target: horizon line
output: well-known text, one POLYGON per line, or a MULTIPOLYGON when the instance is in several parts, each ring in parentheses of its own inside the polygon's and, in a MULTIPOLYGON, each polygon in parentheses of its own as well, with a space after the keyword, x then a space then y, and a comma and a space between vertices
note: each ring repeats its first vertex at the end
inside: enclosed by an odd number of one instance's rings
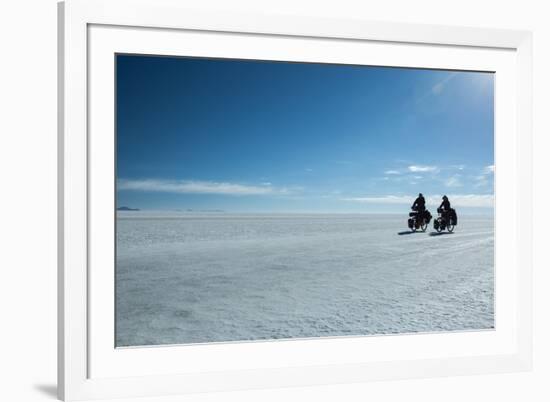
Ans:
MULTIPOLYGON (((216 214, 220 215, 227 214, 274 214, 272 215, 295 214, 322 215, 406 215, 411 211, 407 210, 402 212, 386 211, 296 211, 242 211, 220 210, 202 210, 198 209, 194 210, 180 209, 148 209, 137 208, 129 210, 122 210, 116 209, 115 213, 153 213, 157 212, 168 213, 170 212, 175 213, 202 214, 216 214)), ((462 215, 494 215, 495 211, 493 207, 476 207, 474 211, 473 209, 468 207, 463 210, 460 210, 462 215)))

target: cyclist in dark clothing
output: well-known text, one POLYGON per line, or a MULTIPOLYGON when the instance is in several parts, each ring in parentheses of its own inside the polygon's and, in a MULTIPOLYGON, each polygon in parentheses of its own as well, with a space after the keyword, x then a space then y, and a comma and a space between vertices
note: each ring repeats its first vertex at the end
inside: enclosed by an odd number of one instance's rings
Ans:
POLYGON ((445 194, 443 197, 443 200, 439 208, 443 209, 445 212, 449 212, 451 210, 451 206, 450 201, 449 201, 447 196, 445 194))
POLYGON ((447 196, 445 194, 442 199, 443 199, 442 203, 441 203, 439 208, 442 212, 442 216, 443 216, 445 220, 447 220, 451 211, 451 205, 449 200, 447 196))
POLYGON ((415 210, 421 214, 422 213, 425 211, 425 199, 422 193, 420 193, 416 199, 411 207, 411 209, 415 210))
POLYGON ((411 207, 412 210, 417 212, 418 218, 421 219, 424 217, 425 209, 426 211, 425 203, 425 199, 422 193, 419 193, 418 197, 416 199, 411 207))

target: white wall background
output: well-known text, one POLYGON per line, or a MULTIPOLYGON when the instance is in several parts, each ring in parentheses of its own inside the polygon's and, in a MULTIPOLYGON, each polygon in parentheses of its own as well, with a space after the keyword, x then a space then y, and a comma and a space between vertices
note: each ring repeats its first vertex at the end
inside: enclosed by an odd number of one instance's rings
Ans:
MULTIPOLYGON (((0 0, 0 342, 0 401, 42 401, 55 399, 56 367, 56 18, 56 0, 0 0)), ((523 29, 533 30, 535 43, 534 80, 535 86, 534 128, 535 132, 535 212, 542 219, 535 227, 535 360, 534 371, 529 373, 406 381, 199 395, 188 397, 154 399, 161 401, 320 401, 473 401, 489 400, 508 401, 550 401, 550 288, 550 262, 547 254, 548 206, 543 202, 550 199, 549 189, 550 97, 550 24, 545 1, 449 0, 340 0, 336 1, 308 0, 275 0, 181 1, 190 5, 244 11, 412 22, 523 29)))

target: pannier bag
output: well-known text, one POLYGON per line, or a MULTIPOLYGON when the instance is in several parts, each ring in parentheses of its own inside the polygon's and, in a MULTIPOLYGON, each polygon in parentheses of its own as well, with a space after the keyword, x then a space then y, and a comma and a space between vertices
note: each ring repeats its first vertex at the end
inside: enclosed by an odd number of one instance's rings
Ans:
POLYGON ((425 218, 424 216, 426 223, 430 223, 430 222, 432 218, 432 217, 431 213, 427 210, 425 212, 425 218))
POLYGON ((457 215, 455 209, 451 209, 450 214, 450 218, 452 226, 453 225, 457 225, 457 215))

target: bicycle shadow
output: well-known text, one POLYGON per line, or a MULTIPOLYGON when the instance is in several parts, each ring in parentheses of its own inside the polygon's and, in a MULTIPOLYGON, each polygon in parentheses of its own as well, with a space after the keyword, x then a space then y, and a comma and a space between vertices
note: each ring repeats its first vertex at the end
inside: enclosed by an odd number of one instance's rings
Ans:
POLYGON ((396 233, 399 235, 408 235, 413 234, 418 232, 408 231, 403 231, 401 232, 396 233))
POLYGON ((432 236, 451 235, 455 233, 453 232, 430 232, 429 235, 432 236))

